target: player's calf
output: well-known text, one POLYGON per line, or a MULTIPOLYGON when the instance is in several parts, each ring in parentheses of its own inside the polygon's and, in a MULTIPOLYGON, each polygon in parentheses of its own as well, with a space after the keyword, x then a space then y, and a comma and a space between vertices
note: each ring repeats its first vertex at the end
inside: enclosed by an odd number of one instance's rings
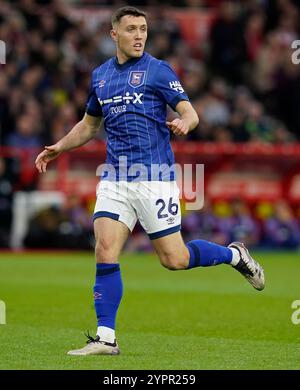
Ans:
POLYGON ((161 264, 166 268, 170 270, 183 270, 187 268, 188 267, 189 259, 189 253, 186 249, 180 253, 177 252, 179 251, 163 251, 163 250, 158 253, 161 264))
POLYGON ((189 263, 189 252, 181 236, 180 231, 175 233, 171 234, 152 241, 154 247, 162 265, 166 268, 170 270, 183 270, 187 268, 189 263))
POLYGON ((179 260, 165 259, 164 260, 160 259, 161 264, 166 268, 169 270, 183 270, 187 268, 187 264, 185 261, 179 260))

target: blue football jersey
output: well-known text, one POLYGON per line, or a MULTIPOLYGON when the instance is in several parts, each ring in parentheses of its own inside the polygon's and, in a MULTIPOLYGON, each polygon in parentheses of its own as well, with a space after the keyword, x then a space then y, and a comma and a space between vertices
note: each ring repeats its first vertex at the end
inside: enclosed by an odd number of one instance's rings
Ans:
MULTIPOLYGON (((177 76, 167 62, 155 58, 145 52, 142 57, 131 59, 120 66, 116 57, 110 59, 93 71, 92 75, 91 88, 87 103, 86 112, 93 116, 102 116, 104 120, 104 127, 107 134, 107 155, 106 164, 114 169, 116 173, 116 180, 175 180, 174 163, 174 156, 170 143, 170 131, 166 124, 167 110, 167 104, 174 109, 180 100, 189 100, 180 83, 177 76)), ((105 172, 103 178, 114 180, 113 174, 105 172)))

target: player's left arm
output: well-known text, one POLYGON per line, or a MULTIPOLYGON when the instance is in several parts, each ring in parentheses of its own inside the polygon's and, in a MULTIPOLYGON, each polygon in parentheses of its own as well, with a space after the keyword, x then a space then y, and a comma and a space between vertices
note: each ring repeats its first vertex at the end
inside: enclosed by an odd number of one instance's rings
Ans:
POLYGON ((170 130, 176 135, 183 136, 187 134, 192 130, 198 125, 199 121, 198 115, 190 102, 185 100, 181 100, 176 106, 176 111, 180 117, 176 118, 172 121, 166 123, 170 130))

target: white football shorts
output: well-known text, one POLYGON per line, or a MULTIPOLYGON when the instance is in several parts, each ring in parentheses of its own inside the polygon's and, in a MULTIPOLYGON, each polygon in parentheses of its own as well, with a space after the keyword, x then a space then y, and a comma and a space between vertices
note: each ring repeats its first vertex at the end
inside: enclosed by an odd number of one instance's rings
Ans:
POLYGON ((125 223, 131 232, 133 229, 138 219, 151 240, 159 238, 170 234, 179 231, 181 227, 181 212, 179 200, 179 189, 175 180, 167 182, 161 181, 151 181, 129 182, 123 181, 115 182, 102 180, 97 187, 97 199, 93 218, 94 220, 100 217, 107 217, 125 223))

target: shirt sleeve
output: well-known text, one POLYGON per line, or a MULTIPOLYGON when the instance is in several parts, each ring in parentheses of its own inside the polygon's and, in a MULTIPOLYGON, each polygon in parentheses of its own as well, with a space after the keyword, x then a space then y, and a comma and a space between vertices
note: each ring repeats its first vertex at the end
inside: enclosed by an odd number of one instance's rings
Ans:
POLYGON ((190 101, 187 95, 182 87, 177 75, 167 62, 162 61, 159 66, 157 73, 156 82, 156 92, 175 112, 176 105, 182 100, 190 101))
POLYGON ((103 115, 101 106, 99 102, 96 94, 94 82, 93 77, 92 78, 92 79, 89 93, 86 105, 86 113, 89 115, 97 117, 102 117, 103 115))

